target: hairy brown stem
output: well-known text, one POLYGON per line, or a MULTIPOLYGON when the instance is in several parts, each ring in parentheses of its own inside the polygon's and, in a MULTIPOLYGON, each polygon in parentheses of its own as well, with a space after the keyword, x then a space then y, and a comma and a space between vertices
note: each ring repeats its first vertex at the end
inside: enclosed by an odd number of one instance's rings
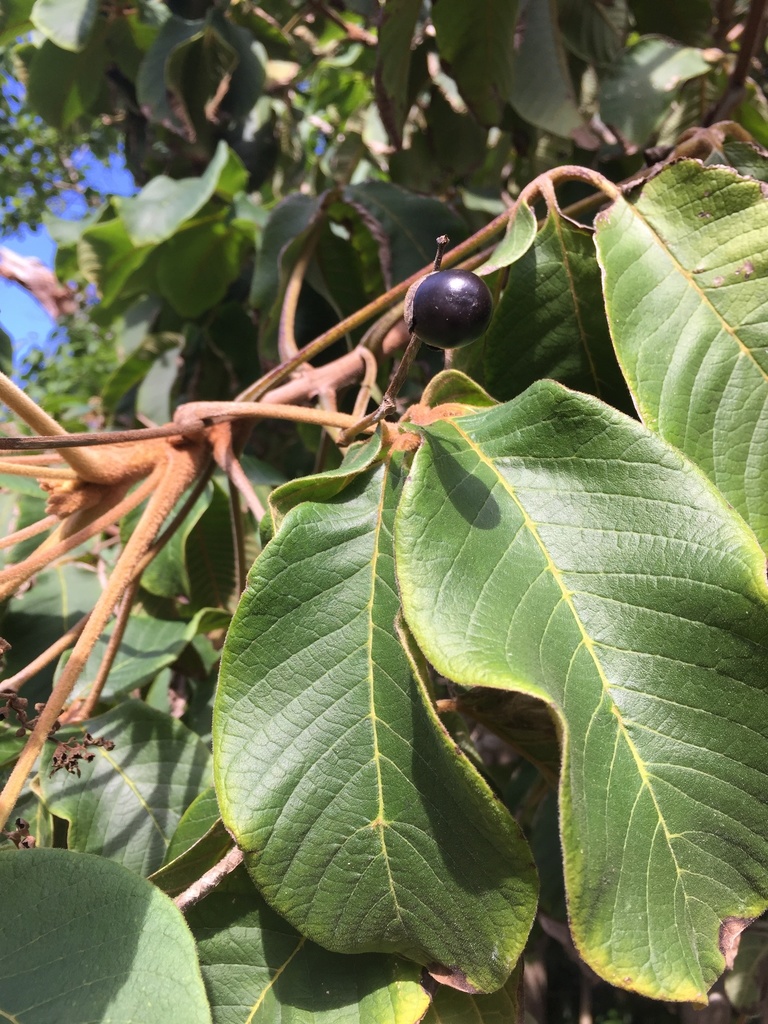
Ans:
POLYGON ((138 579, 134 578, 128 585, 121 599, 114 626, 95 679, 87 696, 78 709, 77 717, 68 718, 69 721, 85 720, 91 717, 97 705, 127 627, 138 587, 138 579))
MULTIPOLYGON (((169 446, 165 465, 158 467, 160 477, 143 513, 120 556, 107 586, 97 601, 86 624, 73 649, 71 655, 23 748, 7 782, 0 795, 0 830, 4 827, 35 764, 78 679, 93 648, 126 586, 131 581, 165 519, 173 509, 179 497, 195 479, 209 458, 208 450, 202 446, 176 448, 169 446)), ((155 484, 154 473, 150 479, 155 484)))
POLYGON ((67 553, 117 521, 146 499, 158 482, 159 474, 155 473, 145 480, 132 492, 110 507, 86 526, 62 540, 40 548, 22 562, 6 567, 0 574, 0 601, 8 598, 25 582, 33 575, 56 559, 67 553))
POLYGON ((215 865, 207 871, 190 886, 175 898, 174 902, 179 910, 184 913, 201 900, 217 886, 224 878, 238 867, 243 862, 243 852, 236 847, 231 850, 215 865))
POLYGON ((58 518, 54 515, 49 515, 39 521, 19 530, 0 539, 0 550, 15 546, 15 545, 38 535, 50 529, 59 522, 58 518))
MULTIPOLYGON (((37 432, 62 436, 68 433, 55 420, 46 413, 15 384, 4 374, 0 373, 0 402, 5 404, 30 427, 37 432)), ((73 470, 83 479, 99 482, 101 468, 98 460, 89 453, 80 453, 70 452, 65 458, 73 470)))

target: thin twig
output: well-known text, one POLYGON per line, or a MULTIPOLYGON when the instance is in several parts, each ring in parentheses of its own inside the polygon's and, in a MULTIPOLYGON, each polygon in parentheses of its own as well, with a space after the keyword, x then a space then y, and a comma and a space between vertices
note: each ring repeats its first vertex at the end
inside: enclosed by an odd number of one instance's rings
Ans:
POLYGON ((243 852, 235 846, 215 865, 207 871, 190 886, 173 900, 177 907, 183 914, 207 895, 229 874, 237 868, 243 861, 243 852))
POLYGON ((40 534, 50 529, 59 522, 58 517, 54 515, 50 515, 30 525, 0 539, 0 549, 5 549, 27 540, 40 534))
MULTIPOLYGON (((143 442, 150 439, 165 438, 184 434, 177 424, 173 423, 162 426, 119 431, 85 432, 57 435, 46 434, 32 437, 17 437, 0 439, 0 450, 15 451, 43 449, 64 449, 132 442, 143 442)), ((0 471, 5 471, 4 465, 0 462, 0 471)))
MULTIPOLYGON (((100 698, 126 630, 138 587, 138 579, 134 578, 127 586, 120 601, 112 633, 110 637, 95 679, 87 696, 79 707, 76 720, 86 720, 92 716, 100 698)), ((67 720, 73 721, 74 717, 67 720)))
MULTIPOLYGON (((41 434, 49 434, 58 437, 65 436, 67 432, 51 417, 46 413, 31 399, 5 374, 0 373, 0 402, 5 404, 31 428, 41 434)), ((64 457, 74 471, 84 479, 98 482, 101 478, 101 467, 98 459, 89 453, 68 452, 64 457)))
POLYGON ((299 351, 295 336, 295 323, 298 304, 305 276, 315 250, 319 232, 316 225, 305 241, 304 248, 292 270, 285 290, 279 322, 277 347, 280 360, 284 361, 295 356, 299 351))
POLYGON ((767 0, 752 0, 740 41, 738 56, 723 94, 702 120, 702 126, 708 127, 725 118, 744 96, 744 89, 751 62, 764 39, 765 31, 765 12, 767 0))
POLYGON ((87 613, 58 639, 39 655, 18 672, 4 680, 0 681, 0 685, 4 689, 11 689, 17 692, 28 680, 32 678, 41 670, 55 660, 76 641, 88 620, 90 613, 87 613))
POLYGON ((229 507, 235 566, 235 576, 237 583, 238 595, 245 589, 247 572, 245 554, 245 543, 242 512, 240 504, 240 493, 231 476, 228 480, 229 500, 229 507))

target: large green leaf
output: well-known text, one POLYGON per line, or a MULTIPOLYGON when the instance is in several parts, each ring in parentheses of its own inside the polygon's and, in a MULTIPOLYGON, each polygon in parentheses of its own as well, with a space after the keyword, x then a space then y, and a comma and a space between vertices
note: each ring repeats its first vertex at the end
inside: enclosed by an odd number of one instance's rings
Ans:
POLYGON ((36 0, 31 13, 31 19, 36 28, 61 49, 78 52, 83 49, 88 42, 99 8, 98 0, 36 0))
POLYGON ((511 265, 508 281, 483 341, 484 382, 496 399, 507 400, 519 394, 538 379, 550 377, 576 389, 592 393, 616 406, 631 409, 631 401, 614 353, 603 304, 600 271, 595 255, 593 234, 551 209, 531 248, 511 265))
POLYGON ((380 258, 387 287, 404 279, 434 260, 436 237, 447 233, 455 246, 467 236, 466 226, 448 205, 432 197, 417 196, 388 182, 372 181, 363 184, 351 186, 345 190, 344 197, 351 205, 364 208, 376 220, 378 230, 373 233, 380 245, 380 258))
POLYGON ((136 197, 116 197, 115 202, 129 237, 135 247, 155 245, 171 237, 183 223, 192 217, 207 203, 220 187, 224 188, 227 199, 232 195, 234 181, 243 188, 248 177, 240 160, 222 140, 203 175, 176 180, 164 175, 155 176, 136 197))
MULTIPOLYGON (((144 615, 131 615, 107 679, 103 692, 104 701, 110 704, 117 696, 127 693, 148 683, 165 667, 172 664, 192 637, 194 626, 191 622, 163 620, 144 615)), ((113 631, 114 623, 110 623, 98 640, 79 677, 72 696, 77 697, 85 694, 97 676, 113 631)), ((67 658, 63 657, 60 663, 60 669, 66 664, 67 658)))
POLYGON ((500 990, 490 995, 472 995, 441 986, 435 993, 429 1010, 422 1019, 421 1024, 521 1024, 523 1018, 522 963, 500 990))
POLYGON ((222 301, 230 284, 239 276, 246 258, 250 254, 253 244, 252 232, 243 229, 242 223, 211 222, 209 218, 202 218, 200 223, 194 222, 167 241, 159 255, 157 269, 157 279, 159 292, 181 316, 190 319, 196 318, 222 301))
POLYGON ((723 167, 703 167, 695 161, 683 161, 668 168, 637 193, 619 199, 597 217, 596 238, 603 273, 608 317, 620 362, 645 423, 695 461, 750 524, 768 552, 768 265, 763 240, 768 229, 768 204, 758 183, 723 167))
POLYGON ((694 466, 641 425, 588 396, 573 393, 552 382, 540 382, 510 404, 428 427, 404 491, 396 524, 397 576, 405 614, 421 648, 439 672, 462 684, 515 689, 547 701, 561 721, 563 741, 560 813, 571 926, 578 951, 602 978, 657 998, 700 1001, 725 964, 718 942, 724 922, 758 916, 768 905, 768 704, 768 596, 764 558, 750 531, 694 466))
POLYGON ((217 793, 224 821, 246 853, 249 870, 271 904, 309 938, 339 952, 397 952, 423 964, 451 984, 489 992, 504 984, 525 942, 534 909, 535 887, 528 851, 515 824, 441 728, 415 664, 410 662, 394 630, 398 606, 390 529, 402 482, 402 468, 393 460, 358 475, 340 495, 325 502, 303 501, 287 513, 276 535, 255 564, 225 644, 214 721, 217 793))
POLYGON ((190 910, 188 920, 198 944, 198 951, 215 1024, 403 1024, 417 1024, 429 1005, 429 996, 420 983, 420 971, 416 966, 391 956, 372 954, 350 957, 327 951, 304 938, 266 905, 243 870, 234 873, 208 897, 190 910))
POLYGON ((600 114, 604 121, 620 131, 623 138, 638 147, 647 144, 666 116, 682 85, 687 81, 707 73, 711 69, 699 50, 683 46, 661 38, 650 37, 640 39, 623 53, 620 59, 613 64, 600 85, 600 114))
POLYGON ((602 0, 558 0, 559 23, 564 43, 575 54, 587 63, 599 66, 609 65, 621 52, 629 24, 629 13, 627 0, 611 0, 607 3, 602 0))
POLYGON ((556 135, 567 137, 583 123, 581 117, 558 25, 556 0, 521 0, 520 26, 522 35, 515 58, 513 86, 508 95, 516 112, 532 124, 556 135))
POLYGON ((81 762, 81 776, 77 777, 62 770, 42 780, 44 800, 53 813, 69 821, 68 844, 70 849, 97 853, 142 874, 149 874, 162 864, 168 844, 183 813, 196 796, 210 784, 210 754, 199 738, 179 722, 135 700, 127 702, 88 722, 88 728, 93 736, 114 741, 114 748, 92 747, 95 758, 91 763, 81 762))
POLYGON ((237 578, 229 497, 218 483, 214 482, 210 489, 210 501, 207 508, 184 538, 184 561, 189 582, 190 604, 195 610, 207 607, 215 607, 233 611, 239 598, 242 584, 237 578))
POLYGON ((3 911, 0 917, 0 1018, 20 1024, 83 1024, 136 1021, 148 1024, 210 1024, 211 1017, 192 938, 180 913, 168 898, 155 887, 120 866, 102 858, 59 850, 33 850, 0 856, 0 889, 3 894, 3 911))
POLYGON ((77 240, 77 258, 80 270, 85 278, 99 289, 102 302, 107 305, 136 291, 126 287, 132 275, 144 265, 152 247, 135 245, 121 219, 114 217, 89 226, 77 240))
POLYGON ((52 127, 65 131, 80 117, 89 111, 102 87, 107 55, 101 40, 101 32, 93 35, 84 49, 77 53, 62 49, 46 38, 40 48, 34 52, 27 85, 27 92, 30 105, 52 127))
POLYGON ((480 123, 488 127, 500 124, 512 86, 514 50, 514 34, 518 4, 512 0, 479 0, 470 4, 440 0, 433 4, 432 15, 440 56, 447 63, 465 101, 480 123))
POLYGON ((31 12, 34 5, 33 0, 4 0, 0 5, 0 45, 5 46, 12 43, 32 28, 31 19, 31 12))

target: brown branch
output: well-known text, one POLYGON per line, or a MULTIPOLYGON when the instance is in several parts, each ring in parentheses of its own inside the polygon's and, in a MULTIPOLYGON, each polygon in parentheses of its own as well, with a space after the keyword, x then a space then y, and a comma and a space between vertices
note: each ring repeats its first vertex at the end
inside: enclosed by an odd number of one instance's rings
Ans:
POLYGON ((179 910, 184 914, 194 905, 200 901, 214 889, 224 878, 238 867, 243 862, 243 852, 235 846, 215 865, 207 871, 190 886, 175 898, 174 902, 179 910))
POLYGON ((15 546, 15 545, 38 535, 50 529, 59 522, 58 517, 54 515, 49 515, 41 520, 4 537, 0 539, 0 550, 15 546))
POLYGON ((285 290, 279 322, 277 347, 280 360, 284 361, 295 356, 299 351, 295 336, 295 321, 298 304, 305 276, 315 250, 319 232, 316 225, 305 241, 304 248, 292 270, 285 290))
MULTIPOLYGON (((134 442, 145 442, 146 440, 179 436, 184 432, 175 424, 168 424, 163 426, 120 431, 86 432, 66 434, 60 436, 40 435, 33 437, 19 437, 0 439, 0 450, 15 451, 43 449, 63 449, 134 442)), ((0 471, 5 471, 4 466, 0 462, 0 471)))
POLYGON ((68 717, 68 721, 85 720, 91 717, 97 705, 127 627, 138 587, 138 579, 134 578, 127 586, 121 599, 112 633, 110 637, 95 679, 87 696, 78 709, 77 716, 68 717))
POLYGON ((72 653, 21 752, 7 782, 0 795, 0 830, 4 827, 34 766, 80 675, 93 648, 126 586, 135 576, 137 569, 147 553, 163 522, 173 509, 178 499, 196 478, 209 460, 209 451, 205 446, 174 447, 169 444, 165 465, 158 466, 160 478, 141 517, 122 552, 107 586, 97 601, 72 653))
POLYGON ((112 503, 103 514, 98 516, 86 526, 62 540, 49 544, 50 538, 25 560, 15 565, 7 566, 0 574, 0 601, 8 598, 25 582, 33 575, 56 559, 67 553, 117 521, 124 515, 131 511, 149 496, 157 484, 161 474, 154 473, 131 493, 116 503, 112 503))
POLYGON ((766 0, 751 0, 749 10, 740 42, 738 56, 723 94, 702 119, 702 126, 708 127, 719 121, 723 120, 744 97, 746 81, 751 63, 758 49, 765 40, 765 24, 766 0))

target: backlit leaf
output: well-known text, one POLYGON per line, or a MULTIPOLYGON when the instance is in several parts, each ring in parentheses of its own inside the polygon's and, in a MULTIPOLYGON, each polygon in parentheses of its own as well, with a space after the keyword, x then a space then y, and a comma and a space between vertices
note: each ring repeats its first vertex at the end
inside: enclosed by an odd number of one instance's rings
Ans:
POLYGON ((607 311, 617 353, 641 415, 648 426, 695 461, 750 524, 768 552, 768 253, 764 244, 768 225, 768 204, 759 184, 723 167, 703 167, 695 161, 683 161, 664 170, 640 191, 618 200, 596 219, 596 240, 603 269, 607 311))

